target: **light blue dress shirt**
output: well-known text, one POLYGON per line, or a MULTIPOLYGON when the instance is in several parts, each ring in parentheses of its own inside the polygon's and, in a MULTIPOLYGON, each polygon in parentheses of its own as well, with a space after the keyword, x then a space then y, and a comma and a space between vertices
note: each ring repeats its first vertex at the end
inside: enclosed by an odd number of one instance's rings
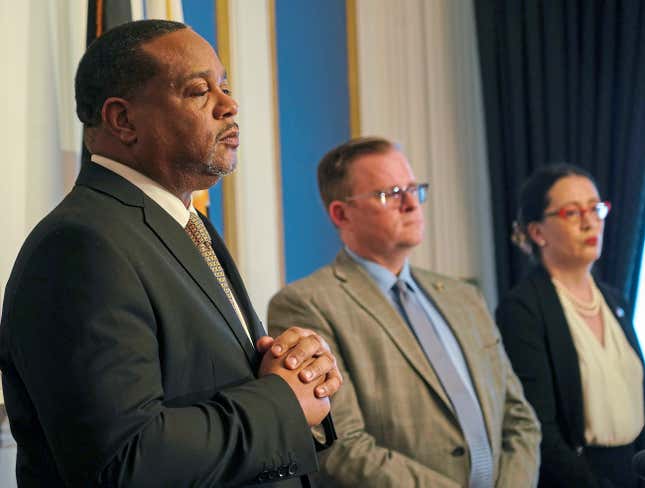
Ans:
POLYGON ((436 330, 437 334, 459 374, 461 379, 477 404, 479 404, 468 368, 460 346, 450 328, 441 314, 414 280, 411 273, 408 260, 406 260, 398 277, 389 270, 379 264, 361 257, 345 246, 345 250, 351 258, 361 266, 375 282, 385 297, 404 318, 404 314, 392 288, 398 279, 404 280, 412 290, 412 294, 422 306, 436 330))

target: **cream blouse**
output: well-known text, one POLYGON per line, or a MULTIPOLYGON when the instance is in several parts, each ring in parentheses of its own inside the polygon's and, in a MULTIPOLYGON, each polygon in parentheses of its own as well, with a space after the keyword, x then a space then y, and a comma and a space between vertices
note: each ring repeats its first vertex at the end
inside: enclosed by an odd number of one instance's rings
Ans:
POLYGON ((563 308, 578 356, 582 387, 585 429, 585 439, 588 444, 598 446, 618 446, 632 443, 644 427, 643 376, 643 368, 639 358, 630 345, 617 321, 592 279, 592 291, 600 298, 600 311, 604 327, 604 348, 584 319, 577 311, 573 303, 559 282, 552 280, 563 308))

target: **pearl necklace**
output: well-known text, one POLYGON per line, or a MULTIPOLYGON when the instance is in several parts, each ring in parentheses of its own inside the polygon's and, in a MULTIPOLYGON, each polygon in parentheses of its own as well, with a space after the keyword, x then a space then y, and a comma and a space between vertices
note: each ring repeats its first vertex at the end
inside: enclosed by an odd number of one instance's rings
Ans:
POLYGON ((566 287, 555 278, 552 278, 552 281, 556 286, 571 302, 578 313, 586 317, 595 317, 599 314, 601 303, 600 294, 594 285, 592 283, 592 300, 588 302, 575 297, 566 287))

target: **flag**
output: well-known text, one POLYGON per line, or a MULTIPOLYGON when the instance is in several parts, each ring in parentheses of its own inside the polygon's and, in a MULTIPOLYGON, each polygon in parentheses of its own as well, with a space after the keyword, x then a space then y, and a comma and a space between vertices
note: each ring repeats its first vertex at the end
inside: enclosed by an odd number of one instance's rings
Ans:
MULTIPOLYGON (((88 46, 95 39, 99 37, 106 31, 116 26, 133 20, 148 19, 162 19, 183 22, 183 8, 181 0, 88 0, 86 45, 88 46)), ((193 206, 205 215, 209 215, 209 194, 207 190, 201 190, 193 193, 193 206)), ((83 144, 83 160, 87 162, 91 156, 83 144)))
MULTIPOLYGON (((86 47, 90 45, 92 41, 101 36, 103 32, 118 25, 132 20, 132 13, 131 0, 88 0, 86 31, 86 47)), ((82 151, 81 162, 89 162, 91 155, 83 142, 82 142, 82 151)))

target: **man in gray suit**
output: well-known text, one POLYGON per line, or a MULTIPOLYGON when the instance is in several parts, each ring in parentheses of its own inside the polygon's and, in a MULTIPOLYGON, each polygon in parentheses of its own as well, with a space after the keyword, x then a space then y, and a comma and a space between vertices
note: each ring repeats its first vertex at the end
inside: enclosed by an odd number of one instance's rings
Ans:
POLYGON ((409 266, 408 255, 422 240, 424 223, 420 205, 426 200, 427 184, 417 183, 405 156, 389 141, 377 138, 362 138, 349 141, 325 154, 318 167, 320 195, 344 245, 333 263, 286 287, 270 301, 269 327, 275 334, 296 323, 313 329, 331 345, 344 378, 344 387, 331 402, 339 441, 322 459, 323 486, 345 487, 506 487, 510 488, 535 486, 538 469, 540 432, 538 422, 509 363, 496 328, 478 291, 466 283, 409 266))

